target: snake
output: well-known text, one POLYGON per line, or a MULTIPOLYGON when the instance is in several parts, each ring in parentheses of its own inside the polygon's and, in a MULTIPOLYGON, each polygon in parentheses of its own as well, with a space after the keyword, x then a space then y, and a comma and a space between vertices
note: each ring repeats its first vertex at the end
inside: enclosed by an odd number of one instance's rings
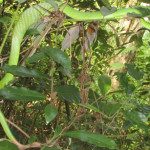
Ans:
MULTIPOLYGON (((8 65, 17 65, 18 63, 20 50, 20 46, 24 36, 29 27, 36 23, 42 17, 48 15, 49 13, 50 12, 44 10, 48 10, 51 11, 53 10, 51 4, 45 2, 37 5, 35 5, 25 10, 20 17, 15 26, 13 31, 11 47, 10 55, 8 65), (38 6, 40 5, 41 7, 38 6)), ((86 12, 80 11, 71 7, 67 4, 63 4, 59 2, 57 3, 59 6, 59 10, 67 16, 71 18, 72 20, 77 21, 84 21, 89 22, 103 20, 108 20, 119 19, 127 17, 129 13, 134 14, 136 14, 138 16, 142 15, 142 13, 139 9, 133 8, 126 8, 118 9, 114 12, 105 16, 102 15, 101 11, 90 12, 86 12)), ((2 125, 9 139, 13 141, 16 141, 7 124, 5 118, 3 114, 0 109, 0 122, 2 125)), ((0 84, 0 89, 7 85, 14 77, 12 74, 8 73, 6 73, 6 75, 1 79, 0 84)), ((146 28, 150 30, 150 23, 149 23, 142 18, 141 19, 141 24, 146 28)), ((148 16, 150 15, 150 11, 148 15, 147 13, 146 16, 148 16)))
MULTIPOLYGON (((50 11, 53 9, 52 8, 51 4, 45 2, 38 4, 42 7, 40 7, 37 5, 35 5, 25 10, 20 17, 15 26, 13 32, 12 39, 11 48, 8 65, 16 65, 18 64, 20 49, 20 45, 26 32, 29 28, 32 25, 38 21, 41 17, 41 16, 45 16, 49 14, 49 12, 45 11, 45 9, 50 11)), ((102 15, 101 11, 89 12, 85 12, 77 10, 68 5, 64 4, 60 6, 60 11, 61 11, 67 16, 71 18, 76 21, 85 21, 89 22, 103 20, 109 20, 118 19, 126 17, 130 12, 131 14, 133 13, 137 15, 141 15, 142 14, 141 11, 135 8, 125 8, 119 9, 112 13, 108 15, 104 16, 102 15)), ((6 85, 14 78, 12 74, 8 73, 6 73, 6 74, 2 80, 0 82, 0 88, 2 88, 6 85)), ((150 29, 150 24, 147 22, 142 18, 141 21, 142 25, 149 29, 150 29)), ((58 2, 58 6, 59 5, 62 3, 58 2)))

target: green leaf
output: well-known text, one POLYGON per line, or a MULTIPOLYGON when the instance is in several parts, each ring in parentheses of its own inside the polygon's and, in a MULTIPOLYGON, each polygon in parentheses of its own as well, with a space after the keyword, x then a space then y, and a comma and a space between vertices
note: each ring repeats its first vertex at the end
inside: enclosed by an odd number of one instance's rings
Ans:
POLYGON ((19 150, 17 146, 11 143, 7 140, 2 140, 4 141, 0 141, 0 150, 19 150))
POLYGON ((126 90, 125 91, 128 96, 129 96, 135 91, 136 87, 132 84, 128 84, 128 86, 126 90))
POLYGON ((56 116, 57 114, 57 110, 55 106, 53 105, 47 105, 45 108, 45 116, 46 122, 47 124, 51 122, 56 116))
POLYGON ((2 69, 9 73, 11 73, 11 74, 23 77, 31 77, 40 78, 47 79, 50 77, 48 75, 44 74, 43 73, 39 71, 34 69, 30 70, 23 66, 10 65, 6 65, 0 68, 1 69, 2 69))
POLYGON ((71 85, 63 85, 61 86, 55 88, 57 89, 55 89, 58 95, 59 96, 66 100, 67 101, 73 103, 79 103, 81 101, 80 92, 79 91, 75 86, 71 85))
POLYGON ((33 35, 39 35, 40 34, 38 30, 36 29, 28 29, 25 34, 25 36, 28 35, 32 36, 33 35))
POLYGON ((57 125, 55 129, 54 136, 54 138, 58 137, 62 131, 62 130, 61 126, 57 125))
POLYGON ((120 69, 124 67, 124 64, 120 63, 113 63, 112 62, 111 67, 118 69, 120 69))
POLYGON ((45 95, 42 94, 36 91, 31 90, 26 88, 21 87, 17 87, 13 86, 11 87, 5 87, 1 89, 0 90, 0 95, 4 97, 9 100, 9 99, 12 100, 27 101, 37 101, 46 99, 45 95))
POLYGON ((16 0, 20 3, 22 3, 26 1, 28 0, 16 0))
POLYGON ((127 76, 126 75, 126 74, 118 72, 115 72, 115 76, 116 75, 120 85, 120 88, 124 88, 127 89, 128 87, 128 82, 129 80, 127 76))
POLYGON ((34 142, 37 140, 37 137, 35 136, 30 136, 29 140, 28 138, 28 142, 31 146, 33 143, 34 142))
POLYGON ((62 66, 70 71, 71 71, 71 62, 68 55, 66 53, 59 49, 55 48, 47 47, 43 47, 42 49, 44 53, 53 58, 53 60, 62 65, 62 66))
POLYGON ((98 85, 101 91, 102 95, 104 95, 110 90, 111 86, 111 82, 110 77, 109 77, 106 75, 101 75, 98 79, 98 85))
POLYGON ((109 9, 104 6, 103 5, 100 9, 100 13, 101 12, 103 16, 106 16, 110 14, 115 12, 117 9, 118 8, 113 7, 109 9))
POLYGON ((143 78, 144 74, 143 72, 138 72, 140 71, 136 70, 134 65, 130 64, 126 64, 127 68, 127 70, 130 76, 131 76, 137 80, 139 80, 143 78))
POLYGON ((143 129, 144 130, 148 130, 148 126, 146 125, 146 121, 147 121, 146 117, 143 113, 136 111, 132 110, 134 111, 132 111, 128 110, 130 111, 126 111, 125 110, 124 115, 126 118, 128 120, 135 125, 139 126, 138 127, 143 129))
POLYGON ((102 113, 101 112, 101 111, 95 107, 89 104, 79 104, 79 105, 92 110, 96 112, 102 113))
POLYGON ((27 58, 25 62, 26 64, 33 63, 45 58, 46 57, 48 56, 43 52, 38 52, 40 53, 36 53, 30 57, 27 58))
POLYGON ((108 104, 104 105, 104 110, 106 114, 110 116, 114 114, 119 110, 120 106, 120 104, 118 103, 116 104, 108 104))
POLYGON ((57 12, 58 8, 57 3, 53 0, 45 0, 46 2, 53 6, 56 10, 57 12))
POLYGON ((98 134, 86 131, 84 131, 80 130, 82 131, 78 131, 64 132, 63 134, 64 136, 68 136, 74 138, 80 139, 81 141, 96 145, 97 146, 102 147, 106 147, 110 149, 114 149, 118 147, 117 146, 115 142, 113 142, 115 141, 111 139, 106 137, 105 135, 98 134))
POLYGON ((7 24, 9 23, 7 22, 9 22, 11 18, 6 16, 0 18, 0 23, 7 24))

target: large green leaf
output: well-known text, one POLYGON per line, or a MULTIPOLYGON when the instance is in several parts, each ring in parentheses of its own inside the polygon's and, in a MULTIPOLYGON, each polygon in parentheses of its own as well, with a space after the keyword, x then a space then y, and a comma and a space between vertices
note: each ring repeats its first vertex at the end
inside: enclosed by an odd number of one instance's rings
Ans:
POLYGON ((130 64, 126 64, 128 73, 134 78, 137 80, 139 80, 143 78, 144 73, 142 72, 138 72, 140 71, 136 70, 134 65, 130 64))
POLYGON ((60 86, 55 88, 57 89, 55 89, 57 92, 58 96, 62 97, 64 99, 69 102, 75 103, 79 103, 81 101, 80 92, 79 91, 75 86, 71 85, 64 85, 60 86))
POLYGON ((7 140, 2 140, 4 141, 0 141, 0 150, 19 150, 17 146, 11 143, 7 140))
POLYGON ((33 69, 32 70, 28 69, 27 68, 23 66, 10 65, 6 65, 0 68, 4 70, 5 70, 5 71, 14 75, 25 77, 29 77, 42 78, 47 79, 50 77, 48 75, 44 74, 41 72, 37 70, 33 69))
POLYGON ((45 95, 42 94, 36 91, 31 90, 26 88, 21 87, 17 87, 13 86, 11 87, 5 87, 1 89, 0 90, 0 95, 6 98, 7 99, 13 100, 26 101, 32 101, 36 100, 34 101, 44 100, 46 98, 45 95))
POLYGON ((116 113, 119 109, 120 108, 120 104, 118 103, 116 104, 108 104, 104 105, 104 110, 107 115, 112 115, 116 113))
POLYGON ((148 126, 146 124, 146 120, 147 120, 145 115, 143 113, 136 111, 126 111, 125 110, 124 115, 126 118, 128 120, 132 123, 138 126, 138 127, 143 129, 146 130, 148 129, 148 126))
POLYGON ((42 49, 44 53, 53 58, 53 60, 62 65, 62 66, 70 71, 71 71, 71 62, 68 55, 64 52, 61 50, 56 48, 52 48, 47 46, 48 47, 43 47, 42 49))
POLYGON ((109 89, 110 91, 111 86, 111 82, 110 77, 109 77, 106 75, 101 75, 98 79, 98 85, 101 91, 102 95, 105 95, 108 91, 109 89))
POLYGON ((30 57, 27 58, 25 62, 26 64, 33 63, 45 58, 46 57, 48 56, 43 52, 38 52, 40 53, 36 53, 30 57))
POLYGON ((57 110, 55 106, 53 105, 47 105, 45 108, 45 116, 46 122, 47 124, 51 122, 56 116, 57 114, 57 110))
POLYGON ((81 141, 96 145, 97 146, 102 147, 106 147, 110 149, 114 149, 118 147, 117 146, 116 144, 112 139, 108 138, 104 135, 94 133, 86 131, 84 131, 80 130, 82 131, 78 131, 64 132, 63 134, 64 136, 68 136, 74 138, 80 139, 81 141))

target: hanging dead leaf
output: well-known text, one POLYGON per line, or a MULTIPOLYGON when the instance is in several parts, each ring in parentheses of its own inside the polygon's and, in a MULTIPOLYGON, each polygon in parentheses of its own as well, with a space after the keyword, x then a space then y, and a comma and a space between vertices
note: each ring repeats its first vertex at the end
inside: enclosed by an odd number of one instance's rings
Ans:
POLYGON ((71 27, 67 33, 63 42, 62 43, 62 47, 61 48, 63 51, 68 48, 70 47, 70 46, 74 41, 75 40, 79 37, 79 26, 74 26, 72 27, 71 27))

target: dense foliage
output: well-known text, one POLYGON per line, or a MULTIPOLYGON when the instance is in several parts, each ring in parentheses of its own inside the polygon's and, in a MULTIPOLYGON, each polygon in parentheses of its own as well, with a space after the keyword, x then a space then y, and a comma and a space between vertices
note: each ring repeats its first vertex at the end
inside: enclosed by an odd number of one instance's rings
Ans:
MULTIPOLYGON (((0 89, 0 118, 7 118, 7 122, 11 131, 5 130, 4 126, 0 126, 0 149, 8 149, 12 150, 23 149, 36 149, 50 150, 48 149, 95 150, 122 149, 129 150, 148 150, 150 145, 149 143, 150 95, 150 31, 142 27, 134 16, 121 19, 124 21, 115 20, 92 22, 77 22, 68 18, 65 20, 63 14, 59 20, 51 24, 50 30, 46 32, 48 24, 56 14, 50 12, 49 20, 45 22, 47 16, 42 18, 40 21, 27 30, 22 42, 18 65, 8 66, 11 43, 11 38, 14 27, 18 20, 21 13, 35 3, 43 2, 45 0, 28 1, 22 0, 20 6, 16 0, 0 1, 0 54, 0 80, 4 77, 5 73, 11 73, 16 77, 7 85, 0 89), (120 84, 114 86, 114 80, 120 84), (12 132, 12 136, 8 136, 8 132, 12 132), (17 143, 12 140, 15 136, 17 143), (129 26, 126 25, 126 20, 129 26), (19 143, 23 144, 20 147, 19 143)), ((131 0, 118 1, 112 0, 111 1, 99 0, 95 1, 91 0, 68 0, 72 7, 84 10, 98 11, 100 6, 103 13, 109 13, 117 8, 124 8, 131 0)), ((141 2, 150 3, 145 0, 141 0, 136 3, 130 4, 140 6, 141 2)), ((56 10, 55 2, 48 1, 56 10)))

